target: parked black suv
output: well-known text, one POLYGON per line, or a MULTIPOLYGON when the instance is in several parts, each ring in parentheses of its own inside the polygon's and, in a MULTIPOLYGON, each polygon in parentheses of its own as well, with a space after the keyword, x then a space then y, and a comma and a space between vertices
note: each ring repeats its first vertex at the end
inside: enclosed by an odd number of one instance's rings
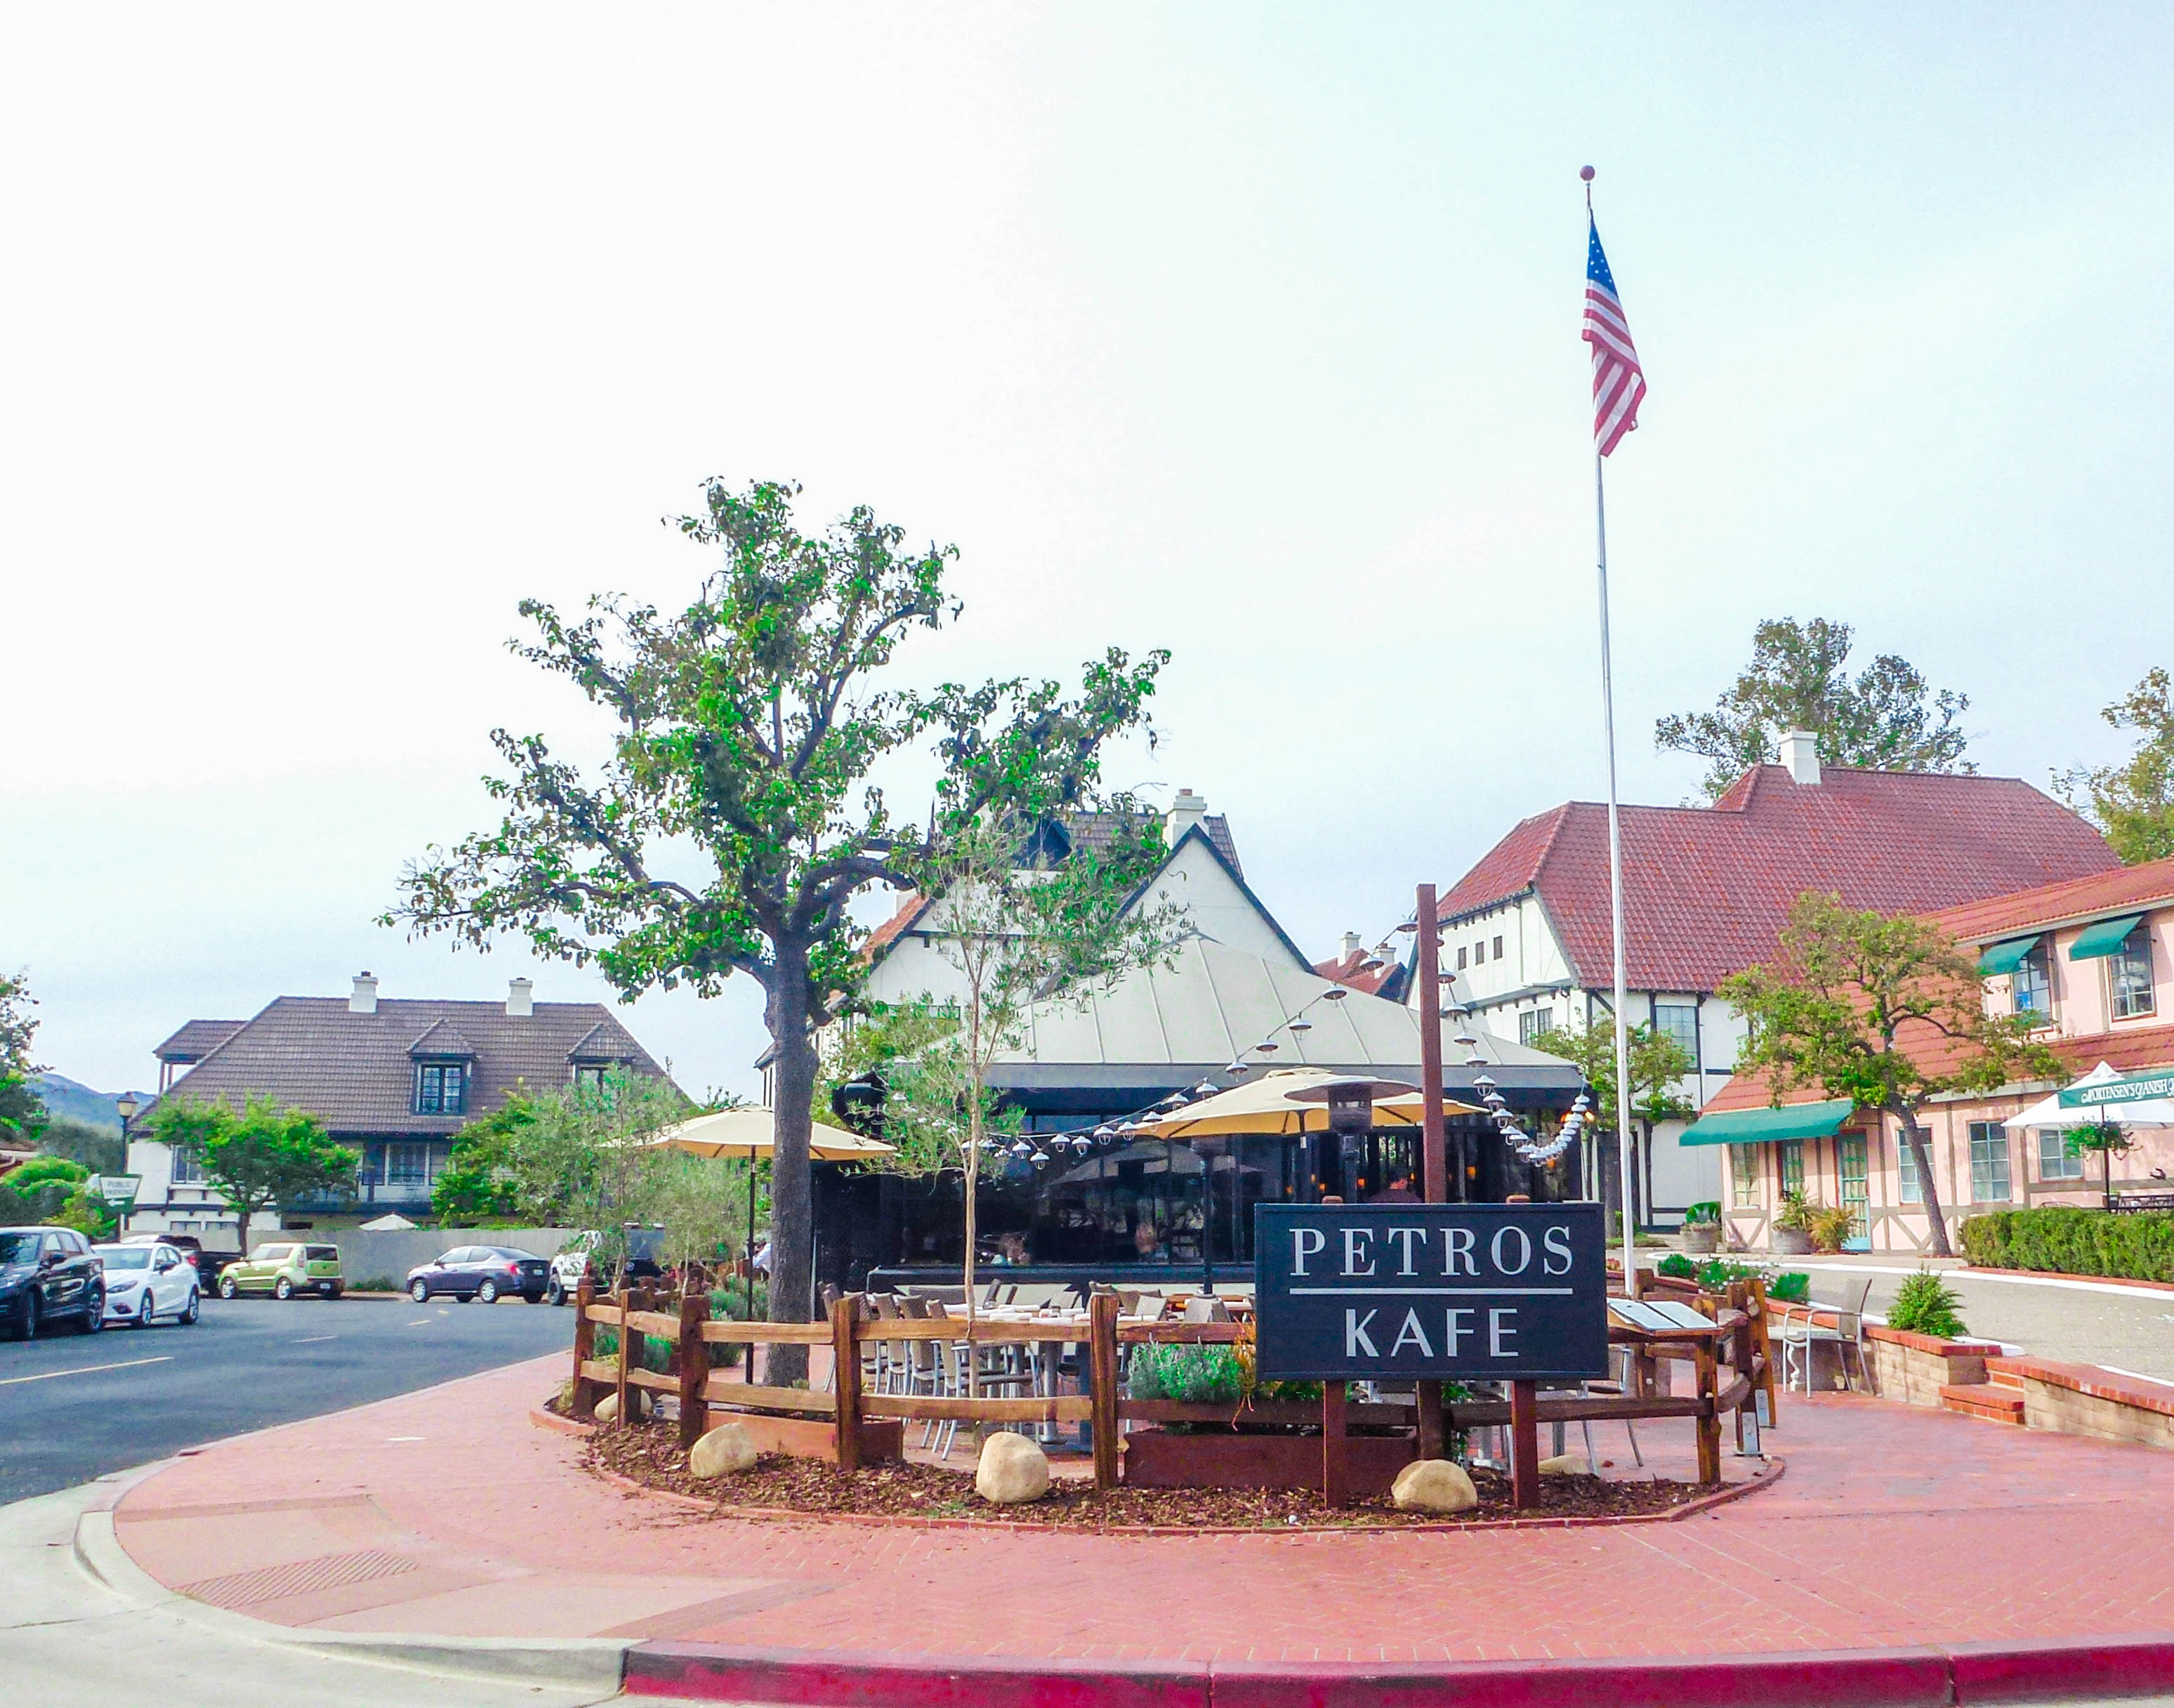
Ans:
POLYGON ((103 1327, 105 1299, 103 1263, 84 1235, 73 1230, 44 1227, 0 1228, 0 1318, 16 1338, 30 1339, 51 1323, 73 1317, 84 1332, 98 1333, 103 1327))

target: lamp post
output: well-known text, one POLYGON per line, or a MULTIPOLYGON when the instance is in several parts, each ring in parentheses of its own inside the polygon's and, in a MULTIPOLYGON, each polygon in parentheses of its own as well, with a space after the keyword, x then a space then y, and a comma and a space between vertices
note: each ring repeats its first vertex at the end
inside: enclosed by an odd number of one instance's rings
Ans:
MULTIPOLYGON (((116 1100, 116 1109, 121 1125, 121 1133, 123 1149, 122 1172, 127 1172, 128 1126, 139 1107, 138 1101, 132 1095, 124 1091, 116 1100)), ((120 1230, 125 1232, 132 1207, 132 1203, 129 1209, 123 1212, 119 1219, 120 1230)))

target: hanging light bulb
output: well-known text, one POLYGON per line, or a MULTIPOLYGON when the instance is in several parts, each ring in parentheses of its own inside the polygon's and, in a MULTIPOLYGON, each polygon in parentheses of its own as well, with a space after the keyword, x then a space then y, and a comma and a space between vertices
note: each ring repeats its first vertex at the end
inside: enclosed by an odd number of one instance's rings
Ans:
POLYGON ((1303 1033, 1312 1030, 1312 1023, 1302 1018, 1292 1019, 1288 1024, 1287 1030, 1295 1034, 1303 1033))
POLYGON ((1281 1047, 1273 1040, 1264 1040, 1252 1046, 1252 1052, 1267 1055, 1275 1053, 1281 1047))
POLYGON ((1346 999, 1349 993, 1347 988, 1338 986, 1322 992, 1322 999, 1332 1003, 1340 1003, 1346 999))
POLYGON ((1490 1076, 1483 1074, 1474 1078, 1474 1088, 1484 1092, 1492 1090, 1495 1086, 1497 1082, 1490 1076))
POLYGON ((1036 1149, 1032 1158, 1033 1165, 1037 1169, 1046 1168, 1052 1160, 1050 1154, 1036 1149))
POLYGON ((1014 1160, 1025 1161, 1033 1153, 1033 1148, 1022 1140, 1014 1143, 1009 1149, 1009 1154, 1014 1160))
POLYGON ((1210 1080, 1204 1079, 1192 1089, 1192 1095, 1197 1098, 1204 1098, 1214 1095, 1218 1089, 1210 1080))
POLYGON ((1093 1148, 1092 1142, 1089 1138, 1083 1136, 1074 1138, 1071 1143, 1071 1147, 1075 1156, 1083 1158, 1089 1154, 1093 1148))

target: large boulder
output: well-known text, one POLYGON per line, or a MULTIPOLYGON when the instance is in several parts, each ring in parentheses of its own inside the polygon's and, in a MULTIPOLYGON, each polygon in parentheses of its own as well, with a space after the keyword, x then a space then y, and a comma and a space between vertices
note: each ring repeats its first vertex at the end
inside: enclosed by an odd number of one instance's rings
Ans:
MULTIPOLYGON (((649 1415, 652 1405, 650 1396, 642 1388, 630 1386, 628 1392, 630 1420, 639 1422, 649 1415)), ((608 1424, 617 1420, 619 1415, 618 1397, 614 1392, 607 1395, 596 1404, 593 1414, 595 1421, 600 1424, 608 1424)))
POLYGON ((1592 1467, 1583 1454, 1566 1453, 1544 1458, 1539 1462, 1538 1468, 1543 1476, 1583 1475, 1591 1473, 1592 1467))
POLYGON ((746 1427, 737 1422, 722 1424, 703 1435, 690 1451, 688 1463, 690 1473, 696 1478, 709 1479, 746 1471, 755 1464, 759 1453, 746 1427))
POLYGON ((1012 1431, 999 1431, 990 1435, 982 1446, 976 1473, 976 1490, 985 1500, 995 1504, 1015 1504, 1036 1500, 1047 1492, 1051 1480, 1048 1458, 1039 1446, 1026 1436, 1012 1431))
POLYGON ((1479 1496, 1470 1477, 1462 1467, 1449 1460, 1417 1460, 1405 1466, 1395 1479, 1392 1491, 1393 1501, 1399 1509, 1449 1513, 1468 1511, 1479 1505, 1479 1496))

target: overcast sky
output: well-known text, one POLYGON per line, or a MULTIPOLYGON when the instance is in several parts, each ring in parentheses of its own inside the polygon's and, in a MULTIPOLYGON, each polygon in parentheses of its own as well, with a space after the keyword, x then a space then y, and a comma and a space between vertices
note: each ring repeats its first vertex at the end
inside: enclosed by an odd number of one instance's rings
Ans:
MULTIPOLYGON (((594 748, 596 714, 505 651, 522 596, 686 597, 706 559, 657 525, 708 477, 798 478, 811 522, 859 503, 960 551, 963 623, 905 660, 916 678, 1075 669, 1105 645, 1171 647, 1157 754, 1120 754, 1113 781, 1198 791, 1230 819, 1249 878, 1310 952, 1393 923, 1422 878, 1449 883, 1522 816, 1601 790, 1580 164, 1596 163, 1601 227, 1652 389, 1641 426, 1609 466, 1625 797, 1671 803, 1695 793, 1703 762, 1652 752, 1653 718, 1712 702, 1766 615, 1836 618, 1971 697, 1971 752, 1987 771, 2026 777, 2125 750, 2096 711, 2168 655, 2164 546, 2171 15, 2162 8, 1359 8, 1191 5, 1077 8, 14 7, 0 23, 0 586, 5 592, 0 965, 27 967, 41 1005, 41 1059, 103 1089, 149 1082, 154 1044, 190 1016, 244 1017, 278 994, 339 994, 367 966, 391 996, 493 996, 527 970, 546 999, 608 996, 592 974, 377 929, 406 859, 489 821, 487 732, 499 723, 594 748)), ((717 1001, 652 996, 625 1018, 687 1085, 754 1089, 760 1003, 744 981, 717 1001)))

